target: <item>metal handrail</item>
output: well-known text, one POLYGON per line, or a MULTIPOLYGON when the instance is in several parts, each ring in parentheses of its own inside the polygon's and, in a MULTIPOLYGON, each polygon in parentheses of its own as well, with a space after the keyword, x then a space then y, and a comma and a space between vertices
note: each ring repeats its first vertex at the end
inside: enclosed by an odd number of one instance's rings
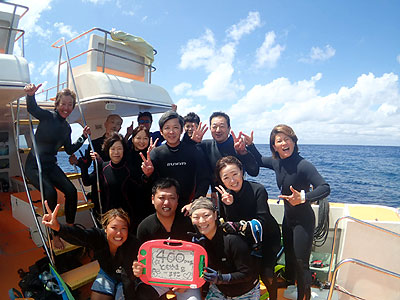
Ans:
MULTIPOLYGON (((65 52, 67 60, 67 66, 71 75, 71 77, 72 83, 76 92, 76 99, 78 107, 82 120, 84 127, 87 126, 86 120, 84 116, 79 97, 78 91, 74 77, 67 46, 65 39, 63 39, 64 43, 65 52)), ((99 203, 100 215, 104 214, 103 213, 101 201, 100 189, 99 172, 97 159, 94 160, 96 176, 97 184, 97 188, 99 203)), ((94 149, 92 142, 91 135, 88 135, 88 139, 91 149, 94 149)), ((94 224, 97 228, 97 224, 94 220, 94 219, 93 215, 92 218, 94 222, 94 224)), ((92 210, 91 209, 91 213, 92 215, 92 210)))
POLYGON ((342 260, 337 264, 333 273, 333 278, 331 283, 329 292, 327 300, 331 300, 333 293, 334 288, 335 290, 335 281, 336 283, 337 274, 340 268, 344 265, 350 263, 356 264, 363 267, 391 276, 400 279, 400 274, 379 267, 360 260, 353 258, 349 258, 342 260))
MULTIPOLYGON (((156 71, 156 68, 150 64, 146 64, 142 62, 115 54, 106 51, 107 47, 107 36, 112 34, 108 31, 97 27, 95 27, 82 33, 68 41, 65 42, 65 38, 61 38, 52 44, 51 47, 56 48, 61 50, 63 47, 75 41, 92 32, 96 30, 104 33, 104 45, 103 50, 92 48, 82 52, 70 58, 71 61, 79 57, 92 51, 97 51, 103 53, 102 62, 102 71, 104 74, 105 68, 105 59, 106 55, 109 55, 125 60, 142 65, 146 67, 149 73, 149 83, 151 83, 151 73, 156 71), (64 44, 57 46, 62 40, 64 40, 64 44)), ((59 69, 62 64, 66 63, 66 61, 61 61, 61 56, 60 54, 59 69)), ((157 53, 156 49, 153 49, 154 55, 158 54, 157 53)))
MULTIPOLYGON (((17 101, 17 118, 15 123, 15 117, 14 113, 13 106, 11 106, 11 114, 14 122, 13 129, 15 140, 15 146, 16 144, 18 162, 20 169, 24 185, 25 190, 29 201, 29 203, 35 224, 38 229, 38 232, 44 247, 46 253, 49 259, 51 264, 54 265, 54 259, 51 242, 50 241, 50 231, 46 226, 45 228, 48 242, 49 246, 46 244, 46 240, 44 236, 40 225, 38 221, 36 216, 36 212, 29 189, 28 185, 26 181, 25 174, 22 162, 20 155, 19 148, 19 124, 20 98, 17 101)), ((32 129, 32 119, 29 113, 30 128, 32 129)), ((40 183, 42 188, 42 180, 41 171, 39 176, 40 183)), ((41 190, 42 206, 43 204, 43 198, 42 189, 41 190)), ((38 166, 39 170, 41 170, 40 161, 38 166)), ((30 130, 32 135, 34 130, 30 130)), ((38 156, 37 152, 35 152, 35 155, 38 156)), ((45 210, 42 211, 45 212, 45 210)))
MULTIPOLYGON (((10 25, 10 27, 0 26, 0 28, 9 30, 8 34, 7 41, 5 49, 7 52, 10 45, 10 39, 12 30, 13 31, 21 32, 21 34, 14 40, 14 44, 20 38, 22 37, 22 39, 25 32, 24 31, 17 28, 13 28, 13 24, 15 19, 16 13, 18 7, 25 9, 25 11, 21 14, 20 19, 28 12, 29 8, 25 6, 18 4, 3 2, 0 3, 0 4, 4 4, 9 5, 14 7, 10 25)), ((24 43, 22 40, 22 56, 24 56, 24 43)))
POLYGON ((393 235, 399 238, 400 238, 400 234, 370 223, 366 222, 350 216, 345 216, 338 219, 335 224, 334 234, 331 253, 331 258, 329 267, 328 272, 328 281, 330 282, 332 278, 332 269, 334 261, 333 256, 334 258, 334 252, 336 244, 336 239, 339 222, 345 219, 349 219, 361 224, 386 233, 393 235))

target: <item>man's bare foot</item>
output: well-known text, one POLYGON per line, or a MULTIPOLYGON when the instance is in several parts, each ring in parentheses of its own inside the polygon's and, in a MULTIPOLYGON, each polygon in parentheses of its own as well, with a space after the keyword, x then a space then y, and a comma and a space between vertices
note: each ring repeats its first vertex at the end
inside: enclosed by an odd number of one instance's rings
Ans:
POLYGON ((60 237, 61 236, 53 236, 53 246, 55 249, 62 250, 64 249, 64 244, 60 237))

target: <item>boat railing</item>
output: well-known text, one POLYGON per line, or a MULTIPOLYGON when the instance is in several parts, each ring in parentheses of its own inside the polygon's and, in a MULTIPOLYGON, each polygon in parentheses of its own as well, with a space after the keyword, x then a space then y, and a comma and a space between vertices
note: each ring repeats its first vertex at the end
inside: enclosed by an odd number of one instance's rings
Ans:
MULTIPOLYGON (((91 47, 87 50, 70 57, 70 62, 86 54, 91 54, 89 53, 96 52, 101 53, 101 63, 100 68, 102 73, 107 73, 106 66, 106 59, 108 56, 127 61, 143 66, 147 71, 147 83, 151 84, 151 73, 157 70, 156 68, 150 64, 128 57, 107 51, 108 43, 108 37, 111 36, 111 32, 97 27, 95 27, 65 42, 65 44, 61 44, 63 38, 59 39, 51 45, 53 48, 60 49, 59 62, 59 75, 61 66, 68 62, 66 60, 62 60, 62 48, 66 46, 83 38, 87 37, 88 34, 93 32, 98 31, 104 34, 103 45, 103 49, 99 49, 91 47)), ((153 51, 154 55, 158 53, 154 48, 153 51)), ((60 79, 58 76, 57 85, 59 84, 60 79)))
POLYGON ((336 240, 337 232, 339 227, 339 223, 343 220, 351 220, 362 225, 381 232, 387 234, 400 238, 400 234, 387 229, 367 222, 358 219, 350 216, 345 216, 338 219, 337 220, 335 224, 333 240, 331 254, 331 258, 329 267, 328 272, 328 281, 331 282, 332 278, 332 270, 334 262, 334 252, 336 244, 336 240))
POLYGON ((333 292, 335 289, 341 292, 348 294, 353 297, 359 299, 363 299, 361 298, 356 296, 341 288, 336 286, 336 280, 338 272, 344 265, 349 264, 355 264, 368 269, 387 275, 395 278, 400 279, 400 274, 385 269, 357 259, 353 258, 348 258, 340 261, 336 266, 334 270, 329 292, 327 300, 331 300, 333 295, 333 292))
MULTIPOLYGON (((12 44, 11 46, 12 39, 14 43, 21 39, 21 48, 22 56, 24 56, 24 37, 25 31, 18 28, 14 28, 14 23, 19 20, 15 20, 18 18, 20 19, 28 12, 29 8, 25 6, 13 3, 1 2, 0 5, 7 5, 11 6, 13 11, 11 15, 11 19, 9 21, 10 26, 0 26, 0 31, 7 31, 6 38, 2 38, 6 43, 3 50, 2 45, 0 45, 0 53, 12 54, 14 48, 12 44), (24 10, 21 15, 17 15, 17 10, 20 8, 24 10), (14 38, 13 33, 19 33, 19 35, 14 38)), ((5 21, 7 20, 2 20, 5 21)))

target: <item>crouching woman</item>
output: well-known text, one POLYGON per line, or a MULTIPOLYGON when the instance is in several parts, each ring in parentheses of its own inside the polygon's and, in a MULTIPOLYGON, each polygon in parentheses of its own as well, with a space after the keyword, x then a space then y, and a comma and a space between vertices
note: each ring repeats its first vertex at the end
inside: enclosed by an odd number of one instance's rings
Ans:
POLYGON ((48 213, 43 216, 42 223, 48 227, 59 233, 62 238, 72 244, 86 247, 94 250, 94 258, 98 260, 100 266, 100 270, 92 286, 92 290, 90 299, 95 300, 109 300, 134 299, 135 279, 131 268, 134 258, 136 258, 140 245, 136 237, 128 234, 130 222, 130 220, 126 212, 121 209, 112 209, 106 212, 102 217, 101 222, 103 229, 93 228, 89 229, 85 229, 75 226, 69 226, 59 223, 57 219, 57 215, 59 208, 59 203, 52 212, 45 200, 45 205, 48 213))
POLYGON ((217 219, 217 212, 212 202, 208 198, 200 197, 193 202, 190 211, 190 216, 193 224, 201 235, 195 239, 206 249, 208 256, 208 266, 204 272, 204 279, 210 283, 209 290, 206 297, 207 300, 226 299, 245 300, 255 300, 260 298, 260 287, 255 257, 251 255, 251 250, 246 242, 241 236, 232 234, 225 234, 219 225, 217 219))

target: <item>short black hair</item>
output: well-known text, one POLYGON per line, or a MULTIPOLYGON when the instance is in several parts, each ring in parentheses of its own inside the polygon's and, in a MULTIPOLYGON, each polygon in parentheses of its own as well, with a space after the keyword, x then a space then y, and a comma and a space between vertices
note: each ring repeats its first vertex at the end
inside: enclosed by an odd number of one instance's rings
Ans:
POLYGON ((137 120, 138 122, 140 118, 143 117, 149 117, 150 121, 153 122, 152 114, 150 112, 146 111, 144 112, 140 112, 138 115, 137 120))
POLYGON ((170 111, 167 111, 161 116, 159 120, 159 126, 161 131, 165 123, 169 120, 174 119, 178 119, 179 122, 182 130, 183 130, 183 128, 184 122, 182 117, 176 112, 172 110, 168 110, 170 111))
POLYGON ((222 112, 213 112, 212 115, 211 114, 209 121, 211 126, 211 122, 213 118, 218 117, 224 117, 226 119, 228 127, 230 128, 231 127, 230 124, 230 119, 228 115, 226 113, 222 112))
POLYGON ((192 112, 189 112, 184 118, 184 124, 188 122, 192 123, 196 123, 198 126, 200 122, 200 118, 196 113, 192 112))
POLYGON ((175 187, 177 195, 179 196, 180 194, 180 186, 177 180, 176 179, 167 177, 168 178, 161 178, 159 179, 153 184, 152 189, 152 195, 154 196, 160 188, 161 189, 166 189, 171 187, 175 187))
POLYGON ((102 146, 103 151, 108 155, 109 155, 109 150, 115 142, 120 141, 123 147, 123 152, 124 150, 123 157, 126 158, 127 154, 128 147, 125 139, 122 135, 116 132, 113 132, 113 133, 109 138, 105 139, 105 140, 102 146))

